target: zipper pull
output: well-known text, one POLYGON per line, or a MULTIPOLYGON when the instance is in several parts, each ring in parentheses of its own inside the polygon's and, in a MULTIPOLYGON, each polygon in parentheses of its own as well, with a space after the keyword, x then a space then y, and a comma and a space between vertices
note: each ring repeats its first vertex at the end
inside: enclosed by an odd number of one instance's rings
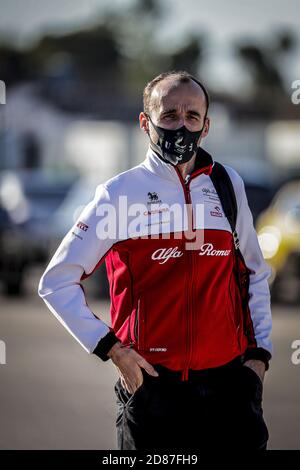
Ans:
POLYGON ((187 176, 186 174, 185 181, 185 185, 187 186, 189 182, 191 176, 189 173, 187 176))

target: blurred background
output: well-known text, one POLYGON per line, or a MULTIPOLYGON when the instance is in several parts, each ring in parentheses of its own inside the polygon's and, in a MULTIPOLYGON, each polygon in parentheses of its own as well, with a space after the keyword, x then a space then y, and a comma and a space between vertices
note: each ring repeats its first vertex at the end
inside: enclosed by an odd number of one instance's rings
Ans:
MULTIPOLYGON (((205 82, 211 97, 211 132, 202 144, 218 161, 229 164, 243 176, 263 255, 272 268, 271 284, 274 330, 274 357, 265 381, 264 402, 265 417, 270 429, 270 448, 300 449, 298 426, 300 421, 300 361, 291 358, 300 336, 300 9, 298 0, 279 1, 197 0, 54 0, 0 0, 0 340, 6 348, 0 364, 0 448, 21 449, 82 448, 115 449, 113 384, 117 376, 113 366, 88 355, 63 328, 37 297, 37 283, 48 260, 83 208, 93 197, 96 185, 144 160, 148 142, 138 125, 138 116, 142 108, 142 92, 146 83, 161 72, 173 69, 187 70, 205 82)), ((105 267, 103 263, 93 276, 83 282, 91 308, 109 324, 108 288, 105 267)))

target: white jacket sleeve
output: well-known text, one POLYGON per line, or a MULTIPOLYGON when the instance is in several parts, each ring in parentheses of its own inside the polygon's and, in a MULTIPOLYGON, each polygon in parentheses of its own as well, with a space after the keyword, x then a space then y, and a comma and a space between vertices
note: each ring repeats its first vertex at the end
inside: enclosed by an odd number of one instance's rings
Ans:
POLYGON ((108 326, 100 319, 96 317, 87 305, 83 289, 80 283, 82 276, 91 274, 99 262, 106 254, 113 244, 114 240, 102 237, 97 226, 100 219, 98 213, 99 205, 109 202, 109 193, 103 184, 97 187, 94 199, 87 205, 76 222, 66 235, 59 246, 40 280, 38 292, 54 315, 82 346, 89 353, 93 352, 100 339, 110 331, 108 326))
POLYGON ((270 297, 270 291, 268 283, 268 279, 271 273, 271 269, 264 260, 258 241, 257 235, 253 225, 253 218, 248 203, 243 180, 233 169, 227 168, 233 183, 236 194, 238 209, 236 229, 239 239, 240 245, 240 249, 247 267, 251 270, 249 286, 249 306, 257 348, 262 348, 269 353, 270 358, 272 354, 272 342, 271 338, 272 324, 270 297))

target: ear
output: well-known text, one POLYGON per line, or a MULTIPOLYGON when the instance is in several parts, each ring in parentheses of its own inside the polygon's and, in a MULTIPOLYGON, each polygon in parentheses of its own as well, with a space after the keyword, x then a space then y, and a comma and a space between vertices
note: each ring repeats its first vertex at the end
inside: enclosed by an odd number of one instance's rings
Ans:
POLYGON ((139 119, 140 127, 145 133, 149 134, 149 122, 147 117, 145 113, 143 112, 141 112, 139 116, 139 119))
POLYGON ((204 125, 203 131, 201 135, 202 138, 206 137, 208 135, 210 127, 210 118, 208 117, 206 117, 204 125))

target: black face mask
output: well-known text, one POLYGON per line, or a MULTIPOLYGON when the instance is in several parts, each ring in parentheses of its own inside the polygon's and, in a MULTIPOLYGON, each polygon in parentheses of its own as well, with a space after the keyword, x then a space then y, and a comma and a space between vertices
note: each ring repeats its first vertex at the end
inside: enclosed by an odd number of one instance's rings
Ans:
POLYGON ((166 129, 155 125, 149 115, 148 116, 150 121, 157 133, 159 138, 157 144, 154 143, 150 137, 150 140, 152 148, 164 162, 174 165, 185 163, 189 161, 197 150, 197 143, 202 133, 204 126, 199 131, 193 132, 189 131, 185 126, 183 126, 175 130, 166 129))

